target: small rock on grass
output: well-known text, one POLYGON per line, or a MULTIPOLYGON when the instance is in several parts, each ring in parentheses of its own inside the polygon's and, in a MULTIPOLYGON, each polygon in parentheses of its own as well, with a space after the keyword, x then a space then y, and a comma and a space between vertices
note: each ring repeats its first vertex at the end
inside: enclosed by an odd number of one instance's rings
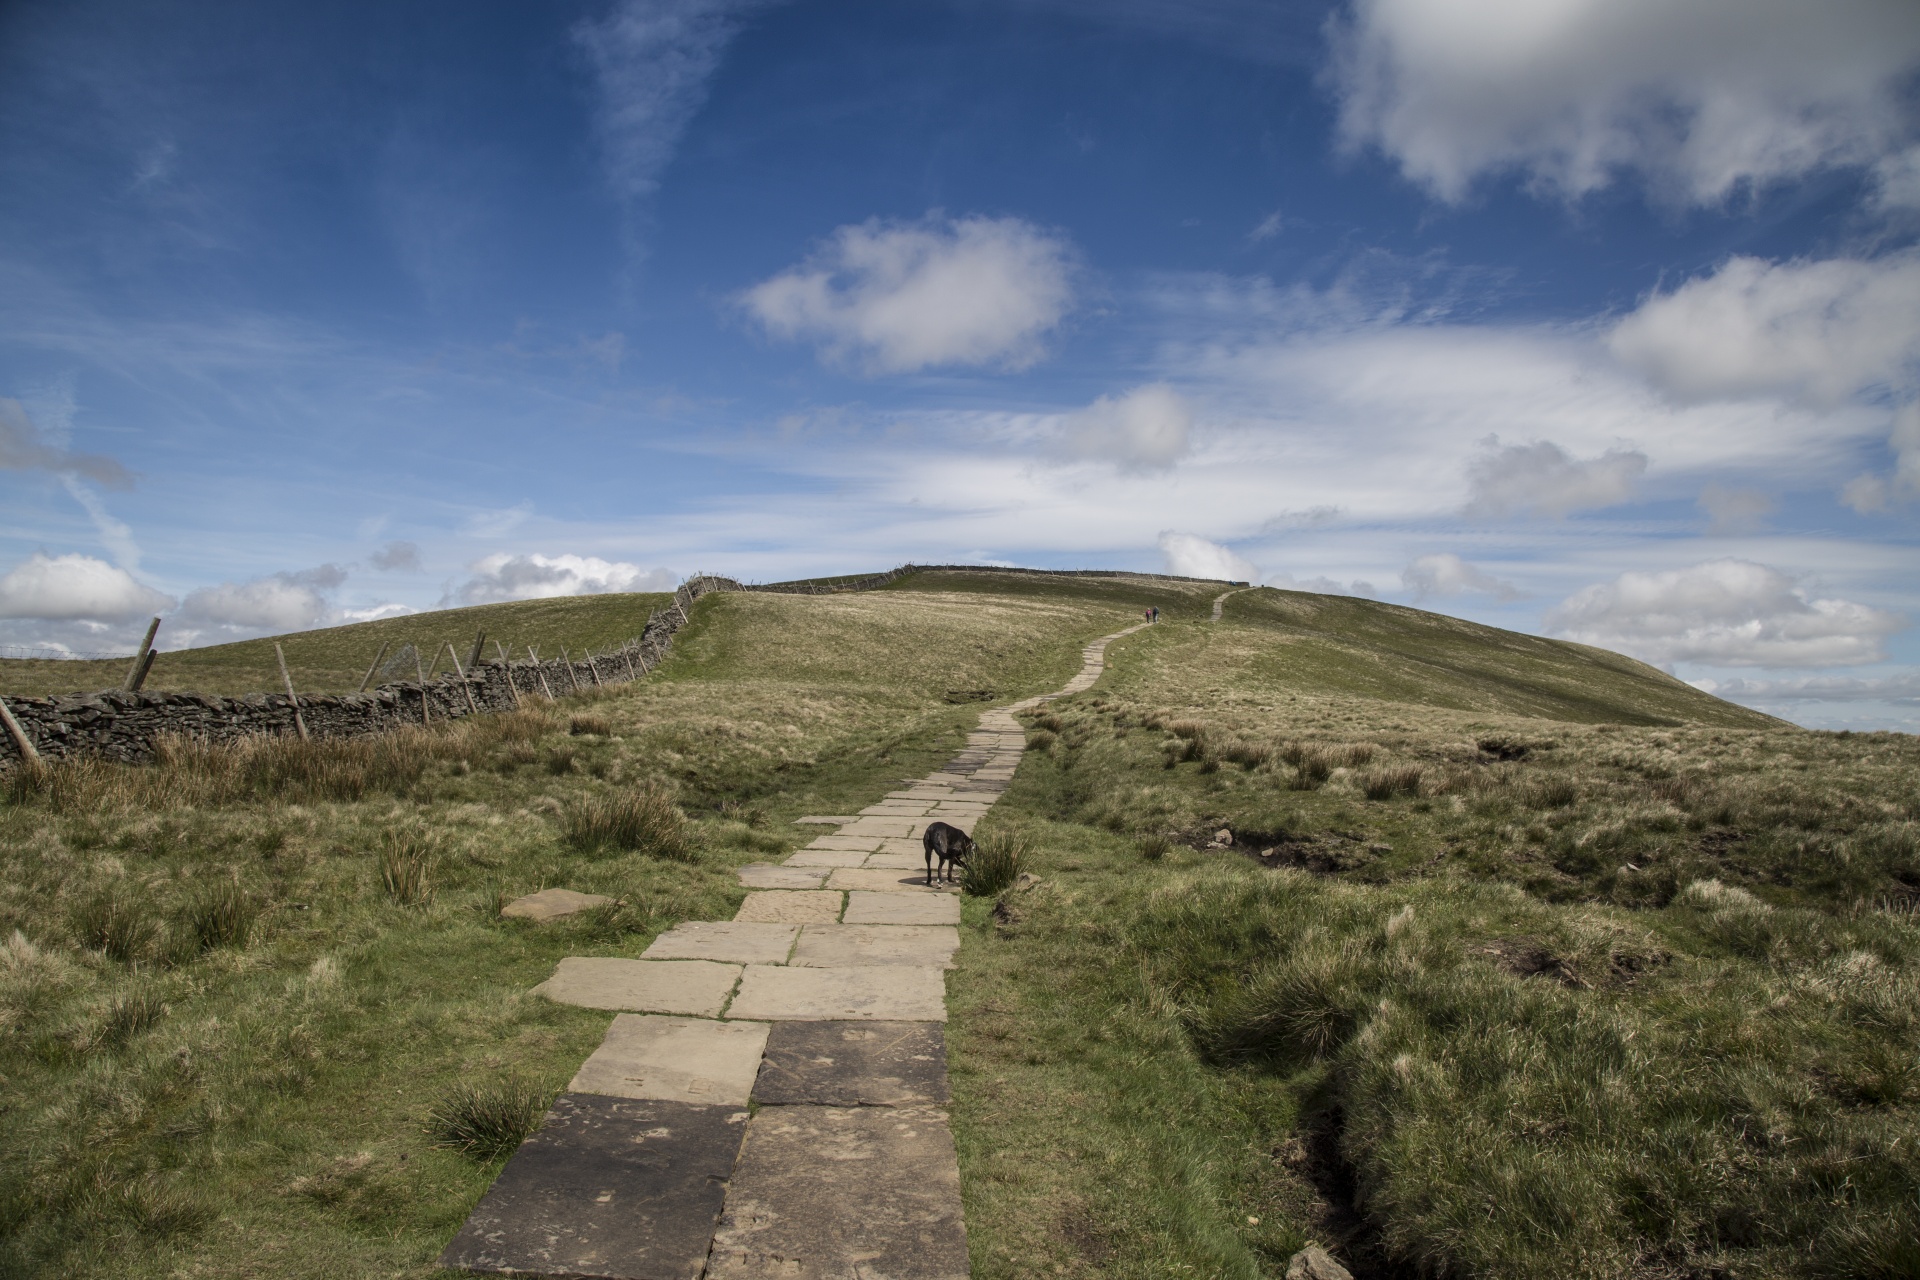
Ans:
POLYGON ((1352 1280, 1351 1273, 1322 1248, 1312 1245, 1292 1255, 1285 1273, 1285 1280, 1352 1280))
POLYGON ((601 895, 589 894, 555 887, 516 899, 501 909, 502 918, 519 918, 542 921, 560 918, 591 907, 612 903, 614 899, 601 895))

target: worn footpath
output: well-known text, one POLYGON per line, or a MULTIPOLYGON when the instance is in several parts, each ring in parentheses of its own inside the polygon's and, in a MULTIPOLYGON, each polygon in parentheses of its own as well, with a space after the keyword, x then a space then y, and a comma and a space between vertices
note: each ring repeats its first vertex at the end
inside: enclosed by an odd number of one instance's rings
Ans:
MULTIPOLYGON (((749 894, 732 921, 684 922, 658 937, 640 959, 567 957, 537 992, 557 1001, 616 1012, 606 1036, 442 1253, 442 1265, 478 1272, 635 1280, 956 1280, 970 1273, 956 1157, 947 1115, 945 974, 958 947, 959 899, 944 885, 926 885, 921 833, 936 820, 969 832, 1009 785, 1025 742, 1016 712, 1090 687, 1101 673, 1106 645, 1137 625, 1086 646, 1082 671, 1060 691, 985 712, 962 753, 943 769, 852 815, 801 819, 834 828, 778 865, 741 868, 749 894)), ((519 913, 541 915, 577 908, 586 897, 548 890, 519 913)))

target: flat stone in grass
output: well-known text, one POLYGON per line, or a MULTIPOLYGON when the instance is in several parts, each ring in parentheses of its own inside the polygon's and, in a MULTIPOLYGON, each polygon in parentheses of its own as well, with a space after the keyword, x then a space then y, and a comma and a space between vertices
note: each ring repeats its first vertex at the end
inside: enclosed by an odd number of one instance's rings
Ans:
POLYGON ((746 1127, 746 1112, 741 1108, 563 1093, 538 1131, 523 1142, 440 1257, 440 1266, 474 1272, 604 1278, 608 1280, 697 1280, 707 1261, 710 1242, 746 1127))
POLYGON ((960 917, 960 904, 957 896, 950 893, 855 892, 850 895, 844 919, 849 924, 892 925, 958 925, 960 917))
POLYGON ((708 1265, 709 1280, 842 1280, 849 1277, 884 1277, 888 1280, 966 1280, 969 1268, 954 1146, 944 1113, 935 1108, 777 1106, 761 1108, 752 1119, 708 1265))
POLYGON ((518 898, 504 906, 500 913, 503 918, 527 919, 538 922, 560 918, 591 907, 612 903, 615 899, 603 895, 589 894, 561 888, 551 888, 518 898))
POLYGON ((742 966, 698 960, 661 961, 612 958, 564 957, 552 977, 532 990, 559 1003, 602 1009, 718 1017, 740 974, 742 966))
POLYGON ((792 966, 837 968, 870 965, 907 965, 917 967, 950 968, 960 940, 957 929, 951 926, 923 925, 835 925, 806 925, 789 962, 792 966))
POLYGON ((744 887, 758 889, 777 889, 800 890, 820 888, 824 872, 817 870, 756 864, 750 864, 737 869, 739 881, 744 887))
POLYGON ((864 851, 849 849, 825 849, 809 847, 796 852, 785 859, 783 865, 791 867, 823 868, 840 867, 856 867, 864 864, 869 855, 864 851))
POLYGON ((748 966, 728 1014, 732 1018, 769 1021, 828 1020, 946 1021, 943 970, 902 965, 874 965, 842 968, 799 968, 780 966, 748 966))
POLYGON ((843 895, 837 891, 805 891, 772 890, 748 894, 735 916, 737 922, 828 923, 837 920, 841 911, 843 895))
POLYGON ((939 892, 938 886, 927 886, 923 863, 920 875, 916 877, 901 869, 891 868, 833 868, 827 881, 828 887, 833 889, 907 893, 939 892))
POLYGON ((786 962, 799 927, 793 924, 730 921, 726 922, 683 922, 657 937, 643 953, 644 960, 667 960, 698 959, 738 964, 759 963, 777 964, 786 962))
POLYGON ((571 1093, 735 1106, 745 1106, 758 1073, 769 1024, 630 1014, 616 1016, 600 1047, 583 1064, 568 1087, 571 1093))
POLYGON ((947 1103, 949 1096, 942 1027, 937 1023, 897 1022, 794 1021, 773 1024, 753 1092, 754 1101, 763 1105, 892 1106, 947 1103))

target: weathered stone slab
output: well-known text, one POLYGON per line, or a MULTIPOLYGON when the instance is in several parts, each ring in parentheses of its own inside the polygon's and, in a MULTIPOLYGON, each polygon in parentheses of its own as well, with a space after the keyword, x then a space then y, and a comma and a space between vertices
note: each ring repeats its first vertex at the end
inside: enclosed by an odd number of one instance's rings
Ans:
POLYGON ((957 896, 949 893, 853 892, 849 898, 843 922, 851 924, 902 925, 920 924, 958 925, 960 917, 960 903, 957 896))
POLYGON ((856 836, 870 836, 883 839, 890 838, 906 838, 916 834, 916 822, 909 818, 897 818, 863 817, 856 820, 843 830, 842 834, 856 836))
POLYGON ((867 855, 859 866, 870 869, 887 869, 899 871, 920 870, 924 873, 925 863, 924 851, 917 850, 913 852, 884 852, 867 855))
POLYGON ((969 1270, 955 1151, 944 1113, 934 1107, 785 1107, 764 1107, 752 1118, 708 1266, 709 1280, 849 1280, 855 1276, 897 1280, 966 1280, 969 1270))
POLYGON ((750 864, 736 869, 739 880, 744 887, 755 889, 777 889, 800 890, 821 888, 824 872, 810 869, 757 864, 750 864))
POLYGON ((500 913, 503 918, 527 919, 539 922, 563 917, 591 907, 608 904, 614 901, 611 897, 558 888, 551 888, 518 898, 504 906, 500 913))
POLYGON ((630 1014, 616 1016, 600 1047, 583 1064, 568 1087, 570 1092, 715 1105, 746 1106, 759 1069, 770 1024, 630 1014))
POLYGON ((537 1132, 524 1141, 438 1260, 443 1267, 486 1273, 531 1274, 618 1280, 697 1280, 707 1262, 709 1245, 746 1127, 746 1111, 733 1107, 562 1094, 537 1132))
POLYGON ((855 820, 851 815, 823 815, 819 816, 804 816, 794 819, 795 824, 824 825, 842 825, 855 820))
POLYGON ((919 968, 902 965, 876 965, 850 968, 798 968, 779 966, 748 966, 728 1015, 732 1018, 769 1021, 826 1020, 946 1021, 943 971, 938 968, 919 968))
POLYGON ((921 876, 914 877, 899 869, 881 868, 833 868, 827 883, 828 887, 834 889, 882 892, 923 893, 938 891, 937 887, 925 885, 924 865, 921 876))
POLYGON ((923 816, 930 806, 925 802, 910 802, 884 801, 860 810, 861 817, 916 817, 923 816))
POLYGON ((836 921, 841 913, 843 896, 839 891, 808 891, 772 890, 749 894, 736 913, 735 920, 743 922, 823 923, 836 921))
POLYGON ((873 851, 882 841, 877 837, 861 837, 842 835, 818 836, 808 843, 807 849, 816 849, 873 851))
POLYGON ((561 1003, 601 1009, 717 1017, 740 975, 742 966, 697 960, 666 961, 611 958, 563 957, 552 977, 534 988, 534 992, 561 1003))
POLYGON ((795 1021, 772 1024, 752 1099, 763 1105, 890 1106, 946 1103, 949 1099, 943 1029, 938 1023, 896 1022, 795 1021))
POLYGON ((809 847, 796 852, 783 861, 783 865, 791 867, 821 868, 842 867, 855 867, 863 865, 870 854, 859 850, 847 849, 826 849, 809 847))
POLYGON ((682 922, 657 937, 643 953, 644 960, 698 959, 740 964, 758 963, 771 964, 785 963, 799 928, 794 924, 767 922, 682 922))
POLYGON ((869 965, 903 964, 918 967, 950 968, 960 940, 957 927, 930 925, 835 925, 806 925, 788 963, 795 966, 836 968, 869 965))

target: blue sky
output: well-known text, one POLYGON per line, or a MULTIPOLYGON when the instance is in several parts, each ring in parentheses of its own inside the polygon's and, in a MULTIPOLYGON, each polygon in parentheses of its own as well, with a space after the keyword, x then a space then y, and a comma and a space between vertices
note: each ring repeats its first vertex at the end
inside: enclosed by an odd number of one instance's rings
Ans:
POLYGON ((154 611, 174 647, 471 601, 663 586, 697 569, 765 579, 932 561, 1175 570, 1372 596, 1620 649, 1805 724, 1920 729, 1920 579, 1920 11, 1907 0, 1103 0, 617 0, 567 5, 20 2, 0 15, 0 644, 125 651, 154 611))

